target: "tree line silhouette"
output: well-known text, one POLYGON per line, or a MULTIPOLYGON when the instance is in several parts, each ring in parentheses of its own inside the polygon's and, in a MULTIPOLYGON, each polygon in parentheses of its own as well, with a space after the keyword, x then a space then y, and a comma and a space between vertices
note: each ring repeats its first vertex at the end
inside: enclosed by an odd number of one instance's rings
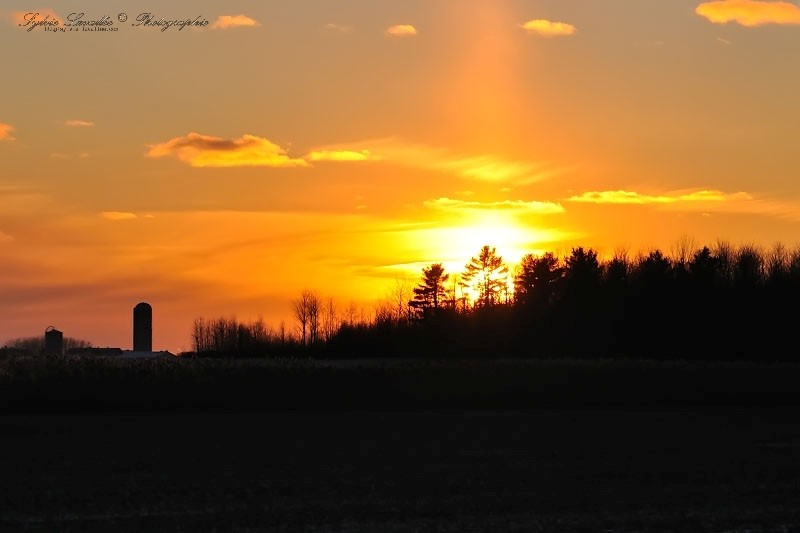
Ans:
POLYGON ((302 354, 324 357, 625 357, 636 358, 785 360, 796 358, 793 333, 800 294, 800 249, 790 250, 779 243, 767 252, 753 245, 734 246, 721 240, 711 246, 695 247, 690 238, 682 238, 668 255, 658 248, 632 258, 624 249, 604 261, 593 248, 575 247, 563 258, 551 253, 525 255, 512 271, 495 248, 486 245, 465 266, 463 273, 448 273, 440 262, 423 267, 418 284, 410 289, 399 282, 391 295, 366 314, 352 308, 343 313, 330 298, 326 300, 306 289, 292 304, 297 328, 293 332, 283 324, 277 332, 260 321, 249 324, 230 319, 194 322, 193 345, 194 353, 238 357, 302 354))

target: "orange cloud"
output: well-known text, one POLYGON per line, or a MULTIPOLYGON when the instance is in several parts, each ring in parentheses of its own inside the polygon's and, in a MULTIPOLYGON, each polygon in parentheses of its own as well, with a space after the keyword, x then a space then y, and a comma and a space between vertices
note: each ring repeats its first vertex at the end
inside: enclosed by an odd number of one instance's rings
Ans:
POLYGON ((109 220, 114 221, 131 220, 139 218, 135 213, 128 212, 108 211, 104 211, 98 215, 103 218, 109 220))
MULTIPOLYGON (((392 138, 335 145, 319 148, 314 152, 369 154, 370 160, 456 174, 462 178, 480 181, 495 182, 512 182, 516 184, 528 184, 543 180, 555 174, 559 171, 540 163, 512 161, 493 155, 470 155, 456 154, 440 148, 410 143, 392 138)), ((350 159, 340 158, 336 161, 359 161, 364 160, 357 158, 350 159)))
POLYGON ((0 141, 13 141, 16 139, 10 134, 15 128, 8 124, 0 123, 0 141))
POLYGON ((317 151, 313 151, 305 157, 307 160, 314 161, 365 161, 375 159, 371 154, 369 150, 319 150, 317 151))
POLYGON ((343 33, 348 33, 352 32, 353 28, 352 26, 336 24, 334 23, 328 23, 325 27, 329 30, 338 32, 343 33))
POLYGON ((64 125, 68 127, 90 127, 94 126, 94 122, 89 121, 77 120, 68 120, 66 121, 65 121, 64 125))
POLYGON ((568 200, 572 202, 607 204, 671 204, 693 202, 723 202, 752 200, 752 196, 744 192, 726 193, 716 190, 702 190, 689 193, 666 195, 650 195, 624 190, 616 190, 614 191, 593 191, 570 197, 568 200))
POLYGON ((11 242, 15 239, 12 236, 2 231, 0 231, 0 244, 5 243, 11 242))
POLYGON ((29 25, 32 20, 38 21, 42 21, 46 20, 51 21, 55 21, 59 23, 59 25, 63 25, 64 21, 55 11, 49 8, 42 9, 33 9, 26 11, 14 11, 9 14, 9 18, 12 24, 16 26, 24 26, 29 25))
POLYGON ((522 28, 524 29, 529 33, 547 37, 564 36, 571 36, 577 32, 577 28, 571 24, 560 22, 555 22, 544 19, 533 19, 522 24, 522 28))
POLYGON ((390 36, 397 37, 404 37, 417 35, 417 29, 412 25, 393 25, 386 29, 385 33, 390 36))
POLYGON ((305 167, 309 165, 303 158, 291 158, 283 148, 264 138, 246 134, 237 139, 226 139, 204 135, 192 132, 185 137, 176 137, 163 143, 149 146, 146 156, 153 158, 172 156, 194 167, 232 167, 253 166, 276 167, 305 167))
POLYGON ((716 24, 726 24, 730 22, 735 22, 746 27, 754 27, 768 24, 791 25, 800 25, 800 6, 789 2, 777 1, 745 0, 717 0, 701 3, 695 10, 697 14, 716 24))
POLYGON ((712 212, 771 216, 796 221, 800 220, 800 210, 797 202, 764 198, 756 198, 747 192, 727 193, 716 190, 700 190, 692 192, 678 192, 660 195, 650 195, 621 190, 611 191, 589 192, 569 198, 568 201, 575 202, 616 205, 626 204, 637 205, 650 205, 663 210, 691 212, 700 212, 706 217, 712 212))
POLYGON ((566 212, 564 208, 560 203, 535 201, 510 201, 510 200, 490 202, 467 201, 457 200, 444 197, 435 200, 427 201, 423 204, 428 208, 447 211, 480 210, 489 210, 493 211, 500 210, 517 212, 529 214, 558 214, 566 212))
POLYGON ((241 27, 256 27, 261 25, 259 22, 243 14, 237 15, 220 15, 211 25, 211 29, 227 29, 241 27))

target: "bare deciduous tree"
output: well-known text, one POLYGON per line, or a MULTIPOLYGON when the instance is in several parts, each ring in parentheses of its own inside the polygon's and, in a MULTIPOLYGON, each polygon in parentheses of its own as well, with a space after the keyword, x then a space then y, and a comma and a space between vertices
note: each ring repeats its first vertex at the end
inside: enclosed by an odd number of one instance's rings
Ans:
POLYGON ((301 343, 305 346, 307 338, 307 333, 309 322, 309 312, 307 304, 306 295, 309 291, 303 291, 300 297, 293 301, 293 308, 295 317, 298 322, 298 328, 301 334, 301 343))
POLYGON ((695 239, 683 233, 671 246, 670 253, 672 257, 675 268, 679 270, 686 270, 697 248, 695 239))
POLYGON ((358 320, 358 310, 355 302, 351 301, 346 311, 346 321, 349 326, 354 326, 358 320))
POLYGON ((298 322, 298 328, 301 334, 301 341, 303 345, 314 344, 318 341, 320 328, 320 315, 321 301, 319 296, 313 291, 307 289, 302 291, 301 296, 293 301, 293 307, 295 316, 298 322))
POLYGON ((333 298, 328 298, 328 299, 323 309, 323 335, 325 341, 330 341, 334 336, 339 328, 339 321, 338 312, 333 298))
POLYGON ((396 278, 395 283, 389 294, 388 299, 392 307, 395 321, 400 322, 408 319, 409 313, 409 302, 412 294, 410 285, 407 280, 396 278))

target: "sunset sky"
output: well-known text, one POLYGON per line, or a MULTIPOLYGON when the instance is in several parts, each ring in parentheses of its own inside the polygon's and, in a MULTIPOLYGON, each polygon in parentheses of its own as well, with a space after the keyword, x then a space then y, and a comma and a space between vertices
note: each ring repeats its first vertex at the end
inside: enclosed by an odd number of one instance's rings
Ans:
POLYGON ((41 335, 49 325, 99 346, 131 347, 131 312, 136 303, 147 300, 154 308, 154 349, 188 350, 194 317, 234 316, 291 324, 291 300, 308 287, 342 305, 371 306, 403 278, 415 283, 423 267, 438 261, 455 273, 487 243, 513 265, 524 254, 552 250, 562 255, 575 245, 593 246, 605 256, 624 246, 633 253, 672 246, 684 234, 701 246, 720 239, 769 247, 779 241, 794 248, 800 237, 800 4, 749 0, 467 0, 127 1, 5 1, 0 9, 0 345, 12 337, 41 335), (69 14, 82 12, 84 22, 108 16, 116 32, 68 31, 69 14), (147 11, 157 19, 208 21, 195 27, 132 26, 147 11), (63 32, 25 26, 30 12, 58 23, 63 32))

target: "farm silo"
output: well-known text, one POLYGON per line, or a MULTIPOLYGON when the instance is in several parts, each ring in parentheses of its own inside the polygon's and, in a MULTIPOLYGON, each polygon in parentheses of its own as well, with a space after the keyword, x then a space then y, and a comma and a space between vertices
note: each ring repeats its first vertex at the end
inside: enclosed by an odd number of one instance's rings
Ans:
POLYGON ((135 306, 133 312, 133 351, 141 351, 148 352, 152 351, 152 308, 148 303, 142 302, 135 306))
POLYGON ((50 326, 45 330, 44 341, 44 351, 46 355, 63 355, 63 333, 52 326, 50 326))

